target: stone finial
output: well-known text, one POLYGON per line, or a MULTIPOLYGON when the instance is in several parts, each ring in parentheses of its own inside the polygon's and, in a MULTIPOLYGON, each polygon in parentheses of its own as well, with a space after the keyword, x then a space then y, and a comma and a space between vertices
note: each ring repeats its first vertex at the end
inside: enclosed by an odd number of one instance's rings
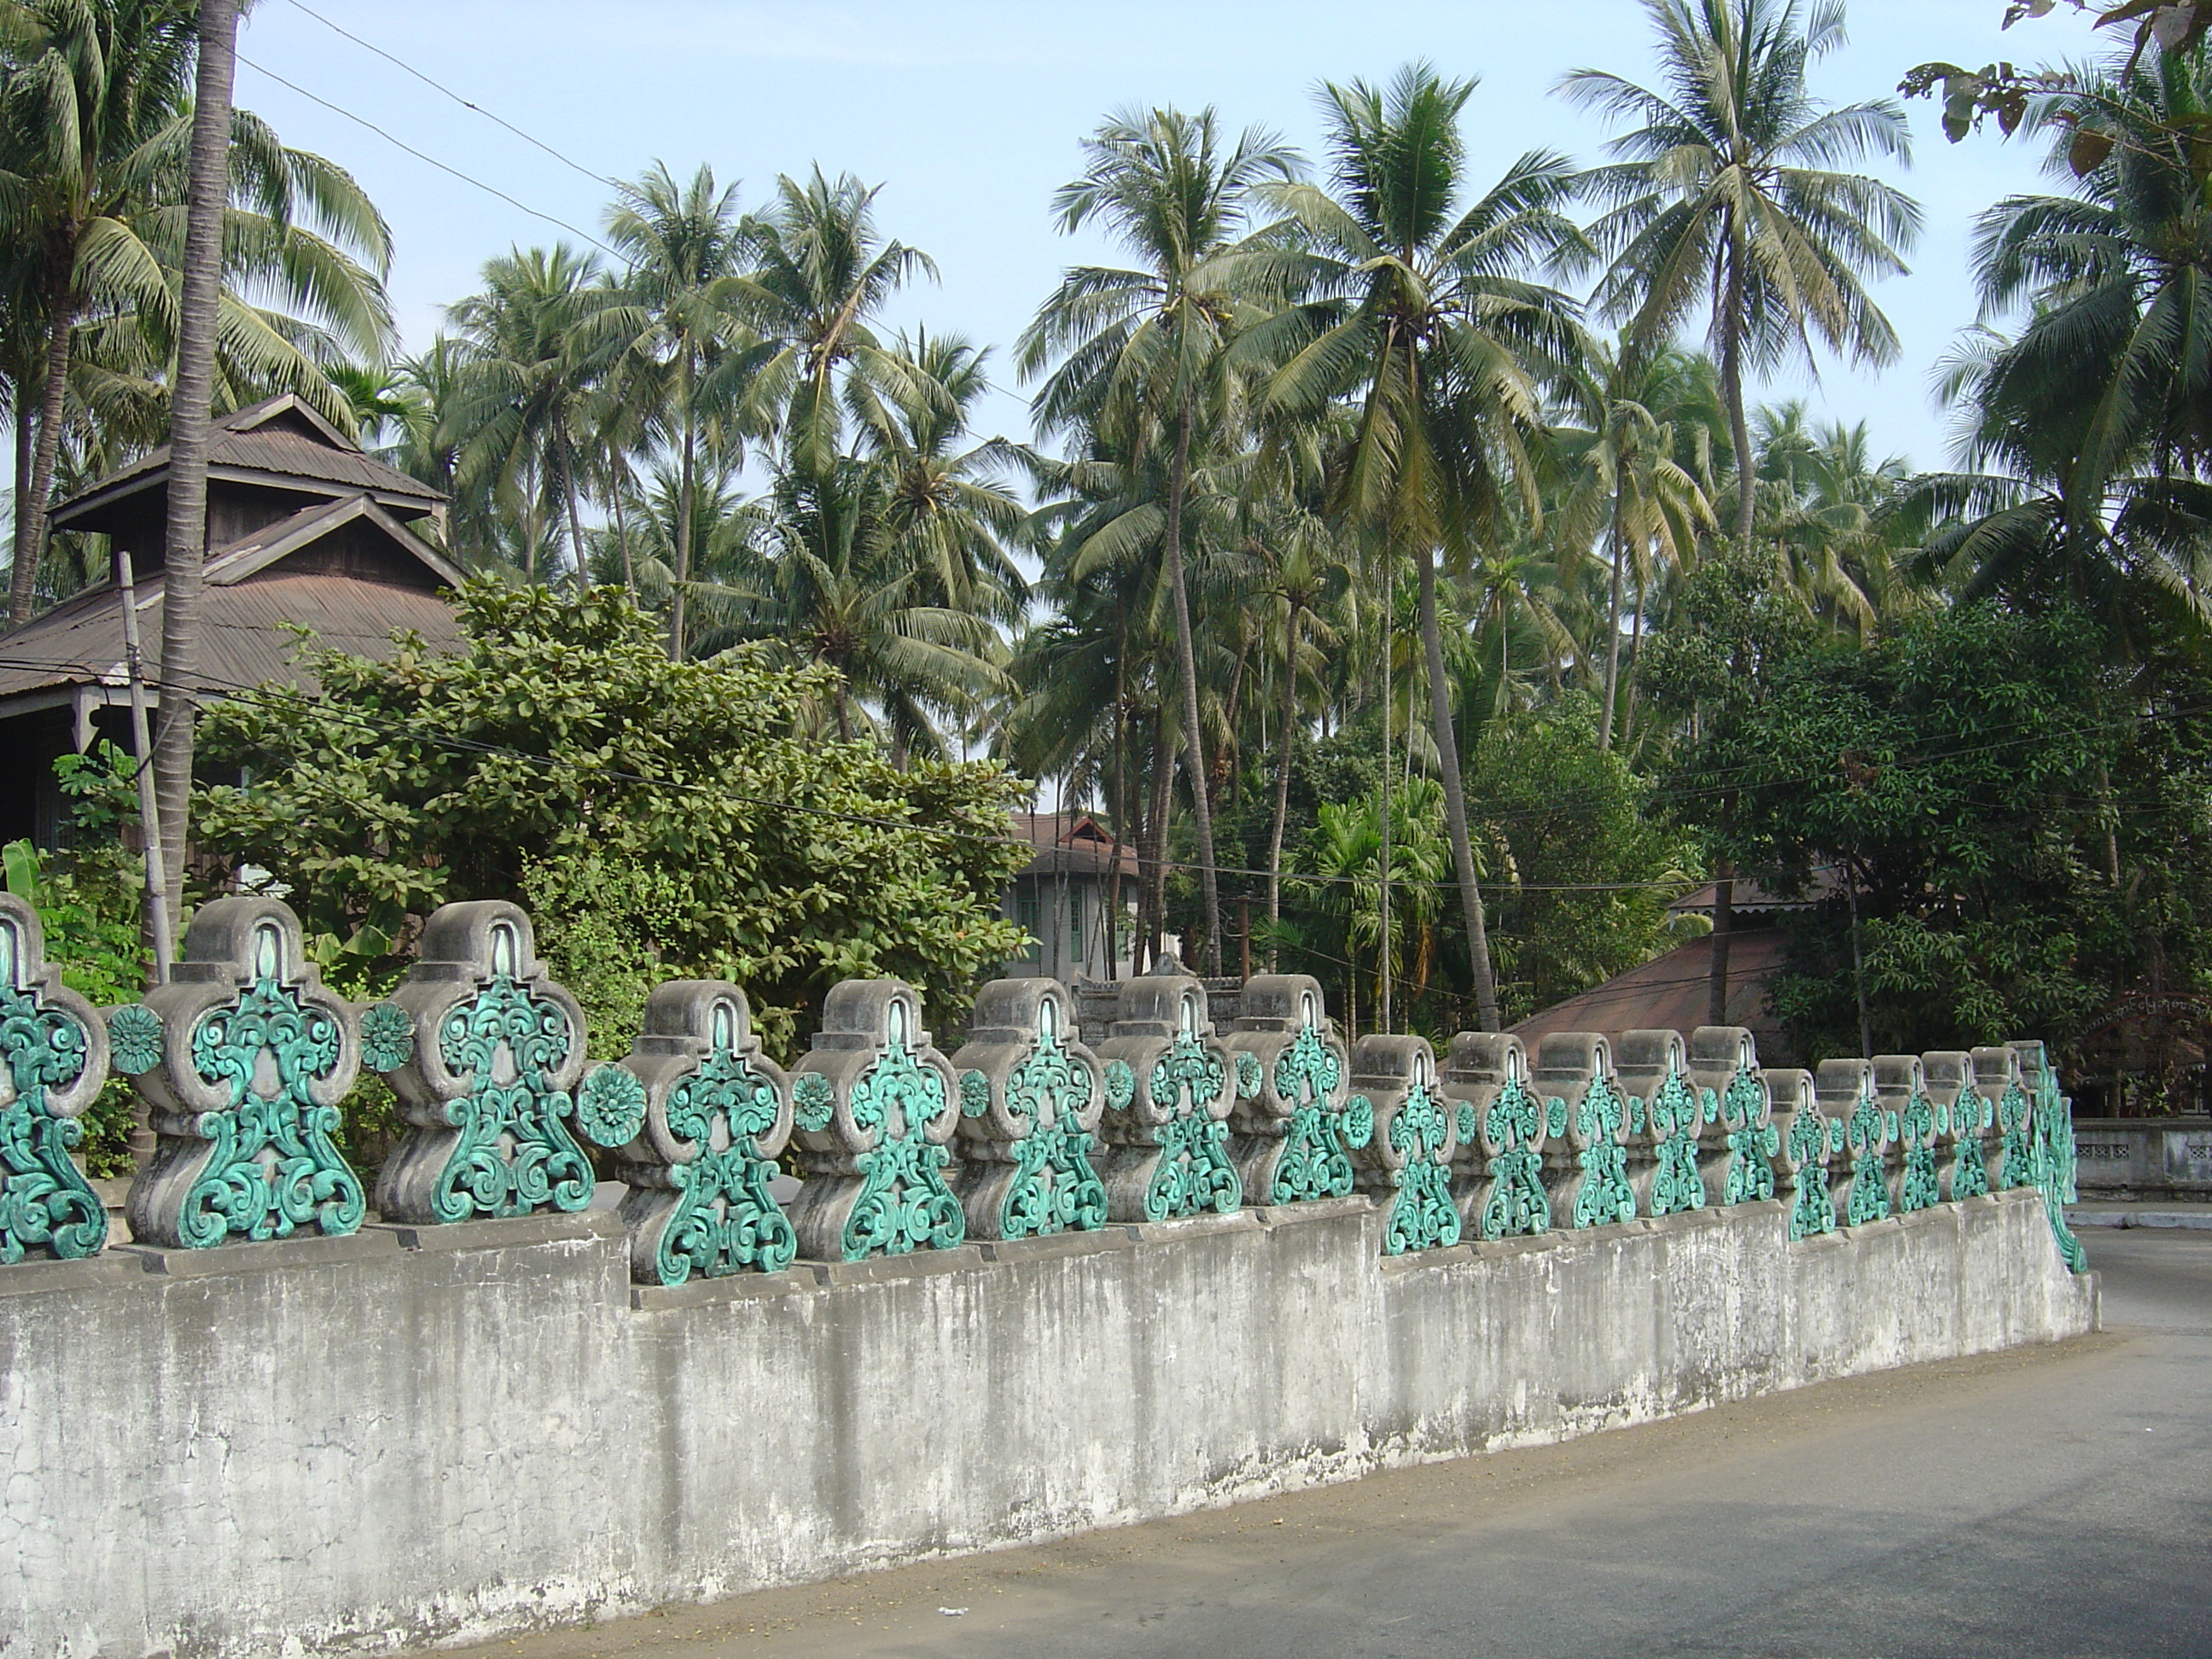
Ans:
POLYGON ((1937 1140, 1938 1108, 1928 1088, 1924 1063, 1917 1054, 1877 1055, 1873 1061, 1877 1099, 1896 1131, 1887 1152, 1890 1198, 1897 1213, 1911 1213, 1942 1202, 1937 1140))
POLYGON ((796 1254, 795 1231, 769 1189, 776 1160, 792 1135, 793 1111, 787 1073, 763 1055, 743 990, 721 980, 664 981, 647 997, 641 1033, 621 1065, 641 1088, 645 1108, 637 1134, 617 1152, 618 1176, 628 1186, 619 1212, 630 1234, 632 1276, 639 1283, 668 1285, 747 1271, 781 1272, 796 1254))
POLYGON ((1887 1218, 1892 1212, 1886 1170, 1886 1150, 1899 1131, 1894 1115, 1883 1109, 1877 1095, 1873 1062, 1861 1058, 1838 1058, 1822 1061, 1815 1072, 1815 1097, 1822 1114, 1842 1128, 1843 1146, 1851 1164, 1837 1193, 1838 1207, 1845 1224, 1855 1225, 1887 1218))
POLYGON ((535 955, 532 924, 520 908, 501 900, 443 905, 425 925, 417 960, 390 1000, 363 1014, 364 1030, 375 1032, 374 1063, 394 1091, 410 1131, 380 1172, 376 1204, 386 1219, 427 1225, 588 1207, 595 1171, 570 1127, 570 1120, 602 1145, 620 1146, 635 1135, 644 1103, 634 1079, 617 1066, 597 1067, 587 1082, 585 1022, 569 992, 549 977, 535 955))
MULTIPOLYGON (((1630 1109, 1629 1139, 1632 1164, 1632 1181, 1641 1212, 1657 1217, 1704 1208, 1709 1196, 1697 1159, 1708 1103, 1689 1078, 1687 1045, 1674 1030, 1624 1030, 1613 1044, 1614 1075, 1630 1109)), ((1717 1115, 1717 1099, 1709 1101, 1717 1115)))
POLYGON ((1365 1145, 1374 1128, 1365 1108, 1350 1090, 1350 1054, 1328 1015, 1320 983, 1306 975, 1270 975, 1253 977, 1243 987, 1236 1021, 1221 1040, 1239 1073, 1258 1081, 1249 1093, 1240 1089, 1229 1121, 1238 1135, 1234 1155, 1245 1190, 1255 1202, 1271 1205, 1350 1194, 1355 1184, 1352 1151, 1365 1145))
POLYGON ((1721 1203, 1771 1200, 1777 1194, 1773 1161, 1779 1150, 1780 1135, 1773 1122, 1774 1099, 1759 1066, 1754 1035, 1746 1027, 1704 1025, 1692 1031, 1688 1046, 1690 1079, 1708 1100, 1704 1139, 1713 1157, 1722 1159, 1721 1203))
POLYGON ((1185 975, 1156 974, 1123 981, 1115 1018, 1097 1053, 1103 1065, 1106 1103, 1103 1130, 1110 1148, 1103 1168, 1110 1214, 1116 1221, 1158 1222, 1211 1210, 1225 1214, 1241 1206, 1243 1182, 1227 1152, 1227 1121, 1240 1081, 1252 1080, 1214 1034, 1203 985, 1185 975))
POLYGON ((1352 1088, 1372 1103, 1374 1135, 1360 1155, 1359 1185, 1387 1200, 1383 1249, 1389 1255, 1454 1245, 1462 1239, 1462 1222, 1450 1190, 1450 1168, 1457 1138, 1456 1112, 1439 1091, 1436 1058, 1427 1040, 1412 1036, 1373 1035, 1361 1038, 1352 1051, 1352 1088))
POLYGON ((1815 1079, 1811 1073, 1797 1068, 1774 1068, 1763 1072, 1772 1103, 1772 1121, 1779 1146, 1775 1159, 1780 1193, 1790 1203, 1790 1236, 1793 1240, 1827 1234, 1836 1228, 1836 1207, 1829 1176, 1832 1155, 1842 1149, 1842 1125, 1831 1121, 1819 1105, 1815 1079))
POLYGON ((945 1178, 962 1111, 959 1078, 923 1025, 920 993, 902 981, 884 978, 841 981, 825 998, 821 1028, 792 1075, 798 1155, 805 1179, 790 1212, 803 1256, 856 1262, 873 1255, 956 1247, 965 1238, 964 1212, 945 1178))
POLYGON ((70 1154, 83 1135, 79 1116, 92 1103, 107 1078, 109 1043, 106 1028, 93 1005, 62 983, 60 970, 46 963, 41 924, 34 909, 12 895, 0 892, 0 1263, 14 1263, 33 1253, 69 1260, 100 1251, 107 1237, 107 1213, 70 1154))
POLYGON ((1554 1032, 1540 1039, 1536 1056, 1532 1087, 1545 1100, 1550 1135, 1572 1158, 1547 1158, 1553 1216, 1565 1216, 1575 1229, 1633 1220, 1638 1200, 1628 1175, 1626 1144, 1631 1133, 1628 1106, 1613 1079, 1611 1043, 1604 1036, 1585 1032, 1554 1032))
POLYGON ((978 994, 968 1041, 951 1059, 960 1080, 962 1166, 954 1178, 971 1237, 1000 1240, 1100 1228, 1107 1219, 1107 1194, 1091 1158, 1104 1104, 1100 1062, 1077 1037, 1073 993, 1052 978, 1005 978, 989 981, 978 994))
POLYGON ((179 1248, 206 1248, 236 1239, 268 1240, 310 1225, 330 1236, 354 1233, 366 1216, 363 1183, 333 1145, 339 1104, 357 1076, 361 1051, 351 1006, 325 988, 304 952, 299 920, 282 901, 256 896, 214 899, 196 912, 169 982, 149 991, 140 1014, 119 1009, 112 1018, 117 1062, 149 1106, 157 1138, 154 1158, 133 1179, 125 1206, 134 1242, 179 1248))
POLYGON ((1544 1106, 1529 1087, 1529 1063, 1521 1040, 1509 1034, 1462 1031, 1454 1036, 1443 1066, 1440 1089, 1453 1109, 1460 1163, 1471 1166, 1480 1164, 1480 1179, 1460 1207, 1463 1222, 1482 1239, 1533 1235, 1550 1231, 1553 1212, 1542 1178, 1547 1124, 1544 1106))

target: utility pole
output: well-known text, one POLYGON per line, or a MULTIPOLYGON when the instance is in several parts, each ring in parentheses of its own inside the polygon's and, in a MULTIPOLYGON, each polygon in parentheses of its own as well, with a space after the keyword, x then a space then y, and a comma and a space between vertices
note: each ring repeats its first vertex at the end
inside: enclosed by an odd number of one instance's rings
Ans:
MULTIPOLYGON (((206 543, 206 479, 216 335, 221 301, 222 233, 229 187, 228 153, 239 0, 199 0, 197 75, 167 475, 161 675, 154 764, 164 870, 181 872, 188 838, 198 682, 199 620, 206 543)), ((173 927, 179 898, 173 884, 164 897, 173 927)))
POLYGON ((131 714, 132 751, 135 763, 144 853, 144 933, 152 954, 151 984, 167 984, 173 956, 173 931, 155 780, 131 556, 119 546, 115 552, 116 580, 122 599, 126 670, 131 714))

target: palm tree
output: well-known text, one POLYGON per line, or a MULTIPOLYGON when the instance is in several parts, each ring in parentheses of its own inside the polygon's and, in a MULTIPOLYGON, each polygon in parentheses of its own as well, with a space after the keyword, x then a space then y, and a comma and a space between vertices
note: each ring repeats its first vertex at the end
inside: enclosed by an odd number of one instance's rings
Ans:
POLYGON ((678 496, 670 611, 670 653, 679 658, 687 651, 686 588, 690 580, 696 514, 692 508, 702 441, 733 447, 738 434, 728 418, 732 396, 723 368, 753 337, 741 313, 741 282, 748 268, 749 244, 738 212, 736 185, 718 190, 711 167, 701 165, 688 185, 679 185, 661 162, 639 179, 623 185, 605 221, 610 240, 628 262, 619 295, 596 308, 576 343, 580 353, 604 353, 613 395, 652 410, 657 435, 675 448, 678 496))
POLYGON ((1278 243, 1246 235, 1250 193, 1261 182, 1294 178, 1298 157, 1272 134, 1251 129, 1224 148, 1215 112, 1157 109, 1109 117, 1085 143, 1086 171, 1057 191, 1053 205, 1065 233, 1100 222, 1140 261, 1133 268, 1078 267, 1069 270, 1019 339, 1016 362, 1024 379, 1044 378, 1035 405, 1040 434, 1079 433, 1125 455, 1133 472, 1145 473, 1158 453, 1163 488, 1156 529, 1168 575, 1180 670, 1182 737, 1198 838, 1209 959, 1218 968, 1222 934, 1220 899, 1185 543, 1186 499, 1195 460, 1242 427, 1242 384, 1225 348, 1236 330, 1256 320, 1284 295, 1291 263, 1278 243))
MULTIPOLYGON (((191 0, 12 0, 0 7, 0 52, 12 66, 0 90, 0 199, 5 202, 6 264, 24 275, 22 326, 44 331, 36 381, 14 388, 16 421, 39 420, 26 478, 20 480, 10 617, 24 621, 33 602, 50 495, 67 422, 71 365, 87 319, 131 319, 161 359, 176 350, 193 123, 191 94, 198 9, 191 0)), ((298 391, 343 424, 348 410, 315 364, 341 349, 372 360, 382 356, 392 331, 380 278, 389 255, 389 231, 354 179, 327 161, 283 147, 263 122, 226 107, 229 179, 216 335, 218 388, 282 386, 298 391), (250 289, 298 314, 258 309, 240 296, 250 289)))
MULTIPOLYGON (((443 437, 456 451, 459 489, 531 524, 565 515, 571 556, 580 580, 586 562, 579 497, 591 462, 586 412, 602 364, 589 362, 586 340, 592 311, 617 296, 599 283, 597 260, 559 244, 552 249, 514 250, 484 264, 482 292, 449 307, 447 316, 465 350, 453 392, 440 412, 443 437)), ((525 536, 526 575, 535 579, 536 533, 525 536)))
POLYGON ((1917 204, 1880 179, 1835 169, 1875 155, 1910 164, 1909 125, 1896 100, 1883 98, 1829 109, 1809 91, 1807 70, 1845 40, 1840 0, 1644 0, 1658 37, 1666 90, 1656 93, 1604 70, 1577 70, 1559 83, 1569 100, 1630 125, 1608 147, 1620 160, 1584 173, 1581 186, 1608 208, 1589 229, 1607 259, 1595 303, 1646 349, 1663 344, 1698 310, 1707 310, 1738 471, 1736 537, 1747 544, 1753 531, 1755 486, 1742 391, 1746 370, 1766 368, 1815 338, 1853 361, 1885 365, 1898 356, 1896 333, 1865 291, 1864 277, 1902 272, 1922 222, 1917 204))
POLYGON ((1463 206, 1467 167, 1459 121, 1474 82, 1443 81, 1425 63, 1404 67, 1385 89, 1359 81, 1321 88, 1334 162, 1332 191, 1299 182, 1272 187, 1269 197, 1293 214, 1315 248, 1316 299, 1289 308, 1247 337, 1243 350, 1277 365, 1265 397, 1272 411, 1312 416, 1347 394, 1360 402, 1354 437, 1338 465, 1334 511, 1386 549, 1413 558, 1432 728, 1482 1029, 1497 1030, 1499 1012, 1472 846, 1437 605, 1437 556, 1448 550, 1464 555, 1510 495, 1533 493, 1527 446, 1540 425, 1541 385, 1563 378, 1582 349, 1570 301, 1527 273, 1580 247, 1579 234, 1560 211, 1575 183, 1565 159, 1540 151, 1523 155, 1487 193, 1463 206))

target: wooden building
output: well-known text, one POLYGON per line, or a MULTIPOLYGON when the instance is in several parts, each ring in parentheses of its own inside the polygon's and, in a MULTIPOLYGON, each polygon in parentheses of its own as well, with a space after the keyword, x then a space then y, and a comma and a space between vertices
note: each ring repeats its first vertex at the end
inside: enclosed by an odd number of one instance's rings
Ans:
MULTIPOLYGON (((458 585, 461 573, 408 526, 442 514, 444 495, 368 455, 296 398, 285 394, 220 417, 211 434, 207 482, 207 551, 199 668, 203 700, 270 683, 301 684, 292 624, 310 629, 328 646, 372 657, 389 654, 395 630, 413 630, 435 647, 459 638, 445 590, 458 585)), ((0 842, 23 837, 54 846, 64 819, 52 763, 105 737, 128 749, 130 731, 122 596, 111 571, 107 577, 0 637, 0 842)), ((103 533, 131 554, 144 672, 151 688, 159 684, 168 454, 166 445, 61 504, 52 518, 53 530, 103 533)))

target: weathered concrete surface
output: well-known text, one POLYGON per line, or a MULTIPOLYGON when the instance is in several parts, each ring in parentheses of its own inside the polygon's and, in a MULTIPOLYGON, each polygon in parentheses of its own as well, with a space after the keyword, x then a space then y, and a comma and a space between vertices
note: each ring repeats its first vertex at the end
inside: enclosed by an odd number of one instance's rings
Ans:
POLYGON ((2075 1119, 2077 1188, 2083 1200, 2117 1199, 2212 1200, 2212 1117, 2075 1119))
POLYGON ((824 1577, 859 1566, 1138 1520, 1499 1445, 1536 1443, 1827 1377, 2081 1334, 2096 1322, 2096 1283, 2063 1272, 2036 1196, 2014 1193, 1793 1246, 1777 1204, 1382 1262, 1380 1216, 1362 1199, 921 1258, 652 1291, 630 1286, 620 1226, 611 1215, 408 1230, 204 1253, 119 1251, 94 1263, 0 1271, 0 1557, 21 1565, 0 1588, 0 1656, 202 1656, 462 1638, 824 1577))

